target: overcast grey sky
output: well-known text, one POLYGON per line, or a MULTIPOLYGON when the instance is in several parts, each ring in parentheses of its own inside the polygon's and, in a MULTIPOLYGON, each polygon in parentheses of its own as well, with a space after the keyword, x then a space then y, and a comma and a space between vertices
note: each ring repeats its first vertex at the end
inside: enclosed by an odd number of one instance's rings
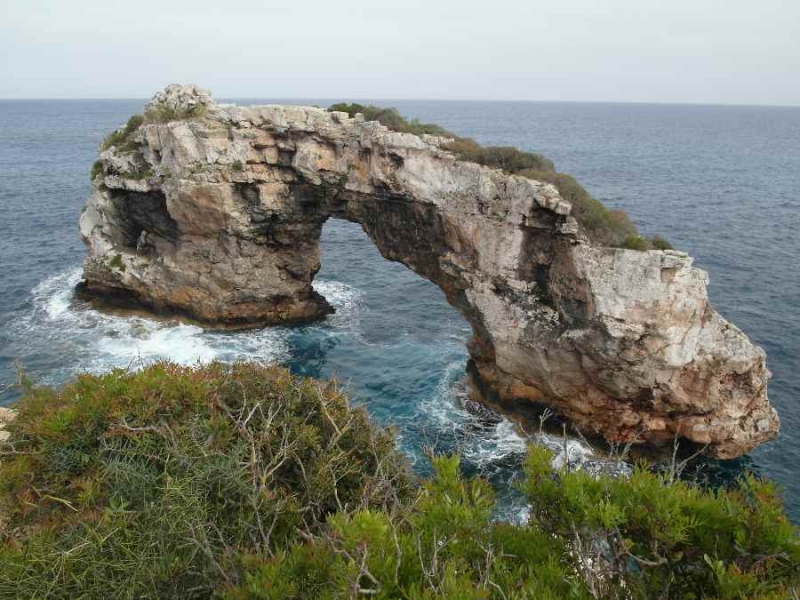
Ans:
POLYGON ((800 0, 397 0, 228 0, 0 0, 0 98, 65 97, 148 97, 170 82, 195 83, 211 89, 216 97, 418 98, 672 102, 800 105, 800 0))

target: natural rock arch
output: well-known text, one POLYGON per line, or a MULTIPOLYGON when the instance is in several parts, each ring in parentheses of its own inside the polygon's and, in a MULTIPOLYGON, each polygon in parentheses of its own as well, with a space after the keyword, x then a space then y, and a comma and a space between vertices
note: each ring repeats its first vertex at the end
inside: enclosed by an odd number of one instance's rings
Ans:
POLYGON ((320 266, 319 239, 324 221, 332 216, 359 223, 385 258, 401 262, 442 289, 450 303, 468 319, 475 334, 468 347, 482 383, 504 400, 528 400, 551 406, 585 431, 616 441, 665 441, 677 435, 708 446, 716 456, 733 457, 776 435, 779 420, 767 400, 765 354, 708 305, 705 274, 682 252, 666 251, 641 252, 591 245, 570 214, 571 207, 550 185, 455 159, 436 137, 391 132, 377 123, 311 107, 269 106, 241 107, 214 103, 207 92, 194 87, 170 86, 147 106, 144 123, 124 141, 101 152, 93 192, 81 218, 81 233, 88 246, 84 292, 107 297, 122 294, 156 310, 176 311, 215 325, 246 326, 318 319, 332 310, 310 285, 320 266))

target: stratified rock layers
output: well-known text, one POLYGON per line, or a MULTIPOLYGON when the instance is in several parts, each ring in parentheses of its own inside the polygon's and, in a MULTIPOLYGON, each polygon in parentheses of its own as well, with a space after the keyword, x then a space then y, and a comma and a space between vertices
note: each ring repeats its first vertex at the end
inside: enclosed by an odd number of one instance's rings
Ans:
POLYGON ((208 93, 192 86, 170 86, 147 106, 144 124, 123 144, 100 153, 101 168, 81 219, 81 232, 90 252, 85 264, 85 290, 100 295, 123 293, 154 309, 174 311, 217 326, 251 326, 322 318, 332 309, 311 285, 320 265, 319 239, 324 222, 332 216, 359 223, 385 258, 402 263, 443 289, 448 301, 469 320, 475 336, 468 347, 482 381, 503 399, 526 399, 551 406, 584 431, 615 441, 664 441, 679 436, 708 446, 717 457, 734 457, 777 435, 779 420, 768 402, 765 353, 709 306, 706 290, 707 276, 683 253, 668 251, 643 252, 594 246, 582 235, 569 207, 553 186, 454 159, 439 138, 391 132, 379 124, 316 108, 271 105, 246 107, 213 103, 208 93), (161 123, 165 115, 195 115, 161 123))

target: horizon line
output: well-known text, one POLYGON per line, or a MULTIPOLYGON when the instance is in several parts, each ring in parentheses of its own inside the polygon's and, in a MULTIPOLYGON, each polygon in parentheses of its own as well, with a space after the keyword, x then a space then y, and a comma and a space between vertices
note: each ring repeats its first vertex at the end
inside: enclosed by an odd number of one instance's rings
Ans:
MULTIPOLYGON (((263 96, 242 96, 238 97, 221 97, 214 100, 221 103, 226 103, 231 100, 244 101, 256 100, 285 101, 309 101, 330 100, 336 102, 349 101, 412 102, 515 103, 565 104, 593 104, 679 106, 687 106, 773 108, 800 108, 800 104, 785 104, 773 103, 769 104, 747 103, 724 103, 685 101, 666 102, 662 101, 616 100, 564 100, 457 98, 390 97, 350 97, 344 100, 340 97, 332 96, 328 97, 322 96, 312 97, 306 96, 294 97, 288 96, 271 98, 263 96)), ((55 97, 0 97, 0 102, 27 101, 136 101, 148 102, 151 98, 141 97, 55 97)))

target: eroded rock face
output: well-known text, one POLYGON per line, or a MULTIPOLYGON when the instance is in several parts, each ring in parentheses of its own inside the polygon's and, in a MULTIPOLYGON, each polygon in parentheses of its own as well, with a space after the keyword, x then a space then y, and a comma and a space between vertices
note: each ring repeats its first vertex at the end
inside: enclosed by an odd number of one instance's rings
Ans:
POLYGON ((716 456, 732 458, 777 435, 779 419, 767 400, 765 353, 708 305, 705 276, 685 254, 672 251, 641 252, 590 245, 554 186, 456 160, 436 137, 391 132, 379 124, 312 107, 268 106, 241 107, 214 103, 209 93, 196 87, 170 86, 148 105, 144 123, 123 146, 100 153, 101 169, 81 219, 81 232, 90 252, 85 264, 85 291, 98 295, 123 294, 157 310, 176 311, 212 325, 251 326, 323 318, 332 308, 310 285, 320 266, 319 239, 325 219, 336 217, 360 223, 385 258, 402 263, 439 286, 474 328, 470 351, 481 380, 503 400, 526 399, 555 408, 584 431, 616 441, 664 441, 680 436, 708 446, 716 456), (161 123, 165 104, 171 114, 195 116, 161 123))

